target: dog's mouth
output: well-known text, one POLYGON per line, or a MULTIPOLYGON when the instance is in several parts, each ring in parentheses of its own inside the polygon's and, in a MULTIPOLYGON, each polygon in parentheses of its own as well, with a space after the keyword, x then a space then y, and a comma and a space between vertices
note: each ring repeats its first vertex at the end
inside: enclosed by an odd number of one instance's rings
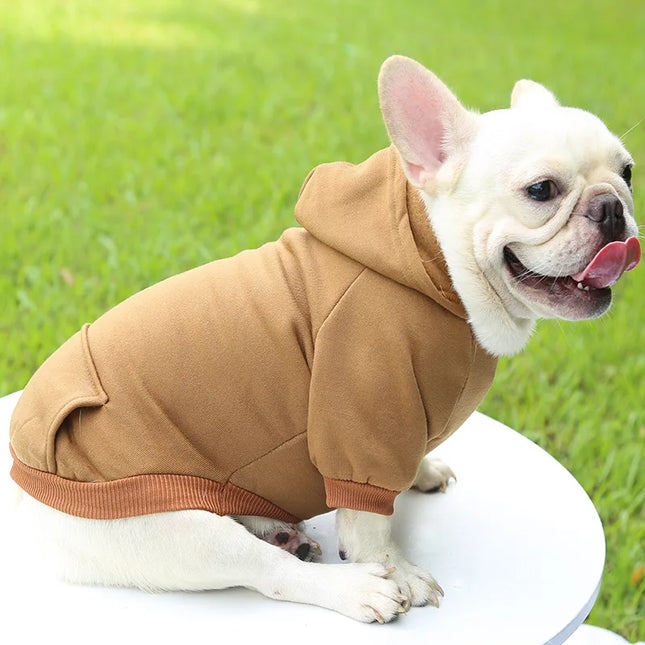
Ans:
POLYGON ((578 297, 582 294, 588 294, 590 298, 595 296, 597 292, 611 292, 608 287, 597 287, 584 280, 577 280, 572 276, 557 277, 540 274, 532 271, 522 264, 513 251, 507 245, 504 249, 504 258, 507 266, 512 276, 522 287, 543 292, 556 297, 570 294, 578 297))
POLYGON ((503 254, 506 265, 513 279, 513 283, 532 301, 545 305, 558 316, 570 319, 577 319, 598 316, 607 309, 611 301, 611 288, 624 272, 632 270, 639 263, 641 255, 640 245, 637 238, 632 237, 624 241, 615 241, 603 246, 581 271, 567 276, 552 276, 540 274, 526 267, 509 246, 504 247, 503 254))

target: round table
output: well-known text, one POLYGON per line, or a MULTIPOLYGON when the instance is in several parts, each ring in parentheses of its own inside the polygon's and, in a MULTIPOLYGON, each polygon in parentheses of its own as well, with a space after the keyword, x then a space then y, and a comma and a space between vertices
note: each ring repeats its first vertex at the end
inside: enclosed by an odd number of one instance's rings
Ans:
MULTIPOLYGON (((282 643, 287 638, 342 643, 397 643, 501 645, 559 644, 565 641, 586 618, 598 593, 604 563, 605 545, 601 522, 590 499, 569 472, 543 450, 513 430, 477 412, 457 432, 433 453, 451 465, 459 479, 442 494, 403 493, 396 501, 393 533, 412 561, 432 572, 446 592, 440 608, 415 608, 392 623, 364 625, 322 608, 274 601, 246 589, 190 593, 150 594, 136 590, 73 586, 57 581, 20 522, 20 505, 15 505, 15 487, 8 477, 10 458, 6 448, 1 504, 7 521, 1 534, 3 583, 9 594, 3 602, 4 630, 18 629, 34 643, 40 637, 49 644, 91 642, 154 643, 248 641, 255 637, 258 643, 282 643)), ((324 562, 338 562, 332 513, 308 520, 307 532, 322 545, 324 562)), ((9 420, 19 392, 0 399, 0 422, 7 446, 9 420)))

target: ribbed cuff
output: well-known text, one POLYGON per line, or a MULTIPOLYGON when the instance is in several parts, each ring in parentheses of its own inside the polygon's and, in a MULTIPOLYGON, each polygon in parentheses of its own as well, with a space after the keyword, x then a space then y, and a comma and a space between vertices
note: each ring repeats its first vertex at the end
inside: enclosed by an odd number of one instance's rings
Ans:
POLYGON ((392 515, 394 500, 400 491, 393 491, 369 484, 343 480, 325 478, 326 502, 330 508, 345 508, 376 513, 384 515, 392 515))
POLYGON ((31 496, 42 503, 68 514, 93 519, 113 519, 179 510, 204 510, 220 515, 254 515, 267 517, 291 523, 300 522, 298 518, 258 495, 229 483, 224 484, 200 477, 171 474, 145 474, 104 482, 84 482, 65 479, 57 475, 32 468, 19 460, 9 446, 14 460, 10 473, 13 480, 31 496))

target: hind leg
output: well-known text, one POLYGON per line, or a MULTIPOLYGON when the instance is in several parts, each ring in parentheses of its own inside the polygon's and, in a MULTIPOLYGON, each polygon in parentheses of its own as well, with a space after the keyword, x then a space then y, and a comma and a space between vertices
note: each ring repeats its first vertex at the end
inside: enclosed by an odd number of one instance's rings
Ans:
POLYGON ((162 513, 116 520, 92 520, 69 516, 27 497, 22 507, 31 513, 34 528, 50 547, 50 557, 56 557, 63 577, 77 583, 137 587, 149 590, 207 590, 241 586, 256 590, 270 598, 315 605, 331 609, 363 622, 388 622, 405 610, 405 600, 395 582, 388 577, 393 572, 380 564, 348 564, 332 565, 301 561, 285 551, 257 538, 232 518, 196 510, 162 513))
POLYGON ((308 537, 301 529, 301 524, 291 524, 263 517, 253 516, 231 516, 238 522, 244 526, 255 536, 271 544, 279 547, 305 561, 310 561, 316 556, 322 555, 321 549, 317 542, 308 537))

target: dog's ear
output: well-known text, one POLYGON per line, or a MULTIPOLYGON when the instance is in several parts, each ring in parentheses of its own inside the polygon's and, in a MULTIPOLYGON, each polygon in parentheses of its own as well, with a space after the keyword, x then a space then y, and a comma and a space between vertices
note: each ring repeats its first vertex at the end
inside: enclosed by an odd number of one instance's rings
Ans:
POLYGON ((557 107, 559 104, 554 95, 546 88, 540 84, 530 80, 523 79, 518 81, 515 85, 511 95, 511 108, 520 108, 524 107, 541 108, 557 107))
POLYGON ((403 56, 392 56, 382 64, 378 83, 380 104, 387 130, 391 140, 401 157, 406 175, 413 185, 432 193, 433 180, 440 167, 448 157, 468 143, 478 130, 478 116, 464 108, 458 100, 442 81, 418 62, 403 56))

